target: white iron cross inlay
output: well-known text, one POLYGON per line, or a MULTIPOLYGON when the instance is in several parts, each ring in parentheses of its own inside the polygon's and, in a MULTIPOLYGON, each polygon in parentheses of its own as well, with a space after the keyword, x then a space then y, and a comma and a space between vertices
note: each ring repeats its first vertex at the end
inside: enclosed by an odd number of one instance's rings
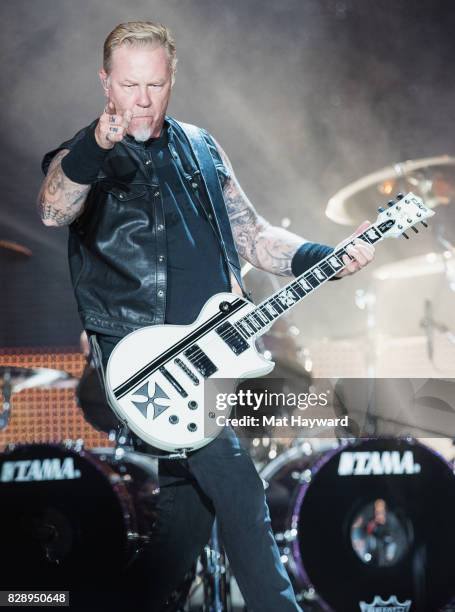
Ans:
POLYGON ((284 305, 289 306, 293 305, 296 301, 296 300, 291 291, 289 289, 281 292, 278 296, 280 300, 284 305))
MULTIPOLYGON (((169 397, 157 383, 154 384, 154 389, 153 394, 150 394, 149 386, 149 382, 146 383, 132 394, 130 398, 134 405, 145 418, 148 418, 148 411, 149 407, 153 407, 153 419, 155 419, 166 410, 170 407, 171 401, 169 397)), ((150 380, 150 385, 152 384, 150 380)))

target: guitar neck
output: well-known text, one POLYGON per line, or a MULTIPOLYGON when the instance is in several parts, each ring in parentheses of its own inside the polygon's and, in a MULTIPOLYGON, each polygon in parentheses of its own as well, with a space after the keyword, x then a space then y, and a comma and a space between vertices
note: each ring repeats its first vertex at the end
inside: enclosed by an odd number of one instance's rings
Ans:
POLYGON ((370 244, 375 244, 383 239, 384 223, 379 230, 378 224, 372 224, 361 234, 340 248, 333 252, 259 304, 255 309, 235 323, 235 327, 247 338, 259 336, 277 319, 286 313, 298 303, 342 270, 345 266, 342 257, 346 254, 346 247, 357 239, 361 239, 370 244))

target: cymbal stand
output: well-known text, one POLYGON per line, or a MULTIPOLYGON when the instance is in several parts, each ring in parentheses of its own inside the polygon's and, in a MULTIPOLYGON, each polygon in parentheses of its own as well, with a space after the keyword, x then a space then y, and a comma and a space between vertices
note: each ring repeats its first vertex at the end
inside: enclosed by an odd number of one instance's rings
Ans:
POLYGON ((0 415, 0 430, 5 429, 7 426, 10 418, 11 400, 12 391, 13 391, 11 380, 11 374, 8 369, 3 373, 2 395, 3 399, 2 404, 3 409, 0 415))
POLYGON ((376 320, 376 295, 373 289, 366 290, 358 289, 355 295, 355 302, 358 308, 366 312, 367 341, 366 344, 366 360, 368 384, 368 402, 366 408, 364 428, 365 434, 374 436, 377 430, 377 420, 372 413, 374 397, 374 386, 377 373, 377 343, 376 320))
POLYGON ((201 555, 201 561, 203 568, 204 601, 203 608, 203 612, 227 612, 231 611, 229 586, 226 577, 226 559, 224 551, 219 539, 217 520, 215 520, 212 530, 211 539, 201 555))

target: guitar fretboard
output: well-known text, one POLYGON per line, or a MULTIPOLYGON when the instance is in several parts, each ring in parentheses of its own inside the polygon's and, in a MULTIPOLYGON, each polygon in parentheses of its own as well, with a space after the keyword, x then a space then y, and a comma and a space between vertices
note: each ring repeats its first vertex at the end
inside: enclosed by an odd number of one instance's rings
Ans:
POLYGON ((375 223, 363 233, 330 254, 258 305, 254 310, 237 321, 234 327, 247 339, 259 334, 273 322, 320 286, 332 278, 345 267, 342 257, 347 253, 345 248, 356 240, 361 239, 370 244, 374 244, 382 239, 382 233, 375 223))

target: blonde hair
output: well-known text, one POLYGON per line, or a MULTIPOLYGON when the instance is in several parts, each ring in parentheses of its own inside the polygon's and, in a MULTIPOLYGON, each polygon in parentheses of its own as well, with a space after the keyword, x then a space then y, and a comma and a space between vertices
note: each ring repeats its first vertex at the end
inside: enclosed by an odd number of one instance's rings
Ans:
POLYGON ((171 32, 167 27, 159 23, 148 21, 137 21, 135 22, 128 22, 117 25, 107 37, 103 46, 103 66, 105 71, 109 74, 112 62, 112 54, 114 50, 124 44, 129 45, 154 44, 164 47, 167 52, 172 76, 172 82, 174 82, 177 62, 175 42, 171 32))

